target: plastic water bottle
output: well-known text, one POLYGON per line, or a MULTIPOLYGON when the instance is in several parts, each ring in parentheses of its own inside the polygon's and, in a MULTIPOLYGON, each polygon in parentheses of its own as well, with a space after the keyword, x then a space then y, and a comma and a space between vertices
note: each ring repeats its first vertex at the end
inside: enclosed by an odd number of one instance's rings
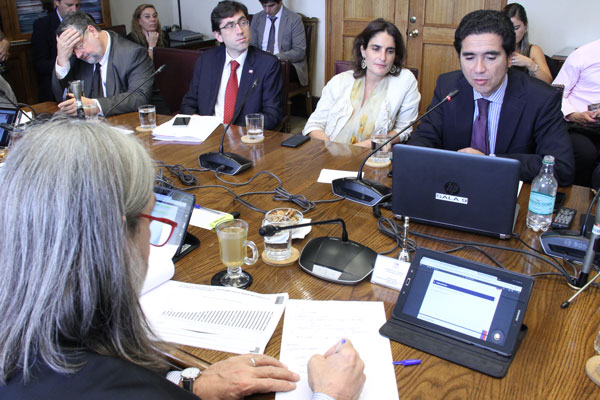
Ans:
POLYGON ((542 168, 532 183, 528 209, 527 222, 527 227, 532 229, 536 232, 540 230, 547 231, 551 223, 554 206, 558 185, 553 173, 554 167, 554 156, 546 155, 543 160, 542 168))

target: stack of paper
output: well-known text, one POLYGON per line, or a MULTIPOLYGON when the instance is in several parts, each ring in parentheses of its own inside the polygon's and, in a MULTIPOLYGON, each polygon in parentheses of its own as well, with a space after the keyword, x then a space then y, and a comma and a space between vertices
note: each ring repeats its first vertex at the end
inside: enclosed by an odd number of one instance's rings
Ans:
POLYGON ((234 288, 199 285, 173 281, 168 281, 142 296, 140 300, 144 312, 154 331, 160 339, 165 341, 238 354, 251 353, 263 353, 282 315, 289 297, 287 293, 273 294, 261 294, 234 288))
POLYGON ((194 116, 179 114, 175 117, 155 128, 152 133, 154 139, 156 140, 176 142, 199 143, 203 142, 222 122, 215 116, 194 116), (190 118, 188 125, 172 125, 176 117, 185 117, 190 118))
POLYGON ((280 361, 287 365, 289 369, 299 374, 301 378, 295 390, 288 392, 278 392, 275 400, 293 400, 310 399, 312 394, 308 384, 307 365, 311 356, 316 353, 323 354, 343 338, 349 339, 359 354, 365 365, 364 371, 366 381, 359 399, 384 399, 389 400, 398 399, 398 394, 389 339, 380 335, 378 330, 386 321, 384 306, 381 302, 289 300, 285 315, 280 356, 280 361))

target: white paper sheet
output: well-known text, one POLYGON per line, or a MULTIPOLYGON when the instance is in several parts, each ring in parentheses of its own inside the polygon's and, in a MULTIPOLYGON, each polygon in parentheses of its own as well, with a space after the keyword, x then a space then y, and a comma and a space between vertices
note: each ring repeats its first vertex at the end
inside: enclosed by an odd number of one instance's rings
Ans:
POLYGON ((227 213, 215 210, 210 209, 197 205, 195 205, 192 215, 190 219, 190 224, 204 229, 210 230, 214 229, 209 225, 220 218, 227 215, 227 213))
POLYGON ((263 353, 281 317, 289 297, 287 293, 271 294, 262 294, 240 289, 202 285, 173 281, 168 281, 142 296, 140 301, 146 316, 159 338, 166 341, 198 347, 239 354, 248 353, 263 353))
POLYGON ((177 250, 177 246, 173 245, 166 245, 161 247, 150 246, 149 258, 148 263, 148 268, 141 293, 143 294, 171 279, 174 275, 174 265, 172 259, 173 256, 177 250))
POLYGON ((194 116, 181 114, 175 115, 175 117, 155 128, 152 133, 154 139, 156 140, 176 142, 199 143, 203 142, 222 122, 216 116, 194 116), (176 117, 189 117, 190 120, 187 126, 174 126, 173 123, 176 117))
POLYGON ((289 300, 285 313, 280 360, 292 370, 300 375, 301 379, 294 391, 276 394, 276 400, 303 400, 311 398, 312 393, 308 384, 307 365, 309 358, 316 353, 322 354, 342 338, 348 338, 357 350, 365 364, 366 381, 359 399, 384 399, 389 400, 398 399, 397 387, 389 339, 379 335, 379 329, 386 321, 383 302, 327 301, 289 300))
MULTIPOLYGON (((318 183, 331 183, 335 179, 347 177, 357 177, 358 171, 344 171, 340 170, 322 169, 318 179, 318 183)), ((363 175, 364 177, 364 172, 363 175)))

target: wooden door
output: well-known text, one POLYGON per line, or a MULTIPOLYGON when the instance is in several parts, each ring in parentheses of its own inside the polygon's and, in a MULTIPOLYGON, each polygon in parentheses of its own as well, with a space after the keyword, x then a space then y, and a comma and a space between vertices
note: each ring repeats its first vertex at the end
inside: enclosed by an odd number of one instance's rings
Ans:
POLYGON ((424 112, 431 101, 438 76, 443 73, 459 69, 460 67, 457 54, 453 46, 455 30, 463 16, 472 11, 480 9, 495 9, 499 10, 506 4, 506 0, 411 0, 409 9, 408 22, 406 33, 407 47, 407 57, 406 62, 407 66, 419 69, 419 87, 422 97, 420 108, 420 113, 424 112))
POLYGON ((480 9, 500 9, 506 4, 506 0, 327 0, 327 16, 326 83, 333 75, 334 60, 351 60, 353 39, 371 20, 381 17, 395 23, 404 36, 407 45, 406 66, 418 69, 419 89, 422 97, 420 107, 420 112, 424 111, 431 102, 438 74, 459 69, 458 58, 453 46, 454 32, 462 17, 469 12, 480 9))

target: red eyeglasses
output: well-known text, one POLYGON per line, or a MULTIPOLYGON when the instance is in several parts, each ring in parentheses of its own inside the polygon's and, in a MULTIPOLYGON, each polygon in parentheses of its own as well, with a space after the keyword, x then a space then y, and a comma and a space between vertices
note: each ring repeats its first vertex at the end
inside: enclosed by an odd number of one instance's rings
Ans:
POLYGON ((175 229, 178 225, 175 221, 165 218, 155 217, 154 216, 141 213, 139 217, 147 218, 150 222, 150 229, 151 233, 150 238, 150 244, 157 247, 161 247, 165 245, 170 239, 175 229))

